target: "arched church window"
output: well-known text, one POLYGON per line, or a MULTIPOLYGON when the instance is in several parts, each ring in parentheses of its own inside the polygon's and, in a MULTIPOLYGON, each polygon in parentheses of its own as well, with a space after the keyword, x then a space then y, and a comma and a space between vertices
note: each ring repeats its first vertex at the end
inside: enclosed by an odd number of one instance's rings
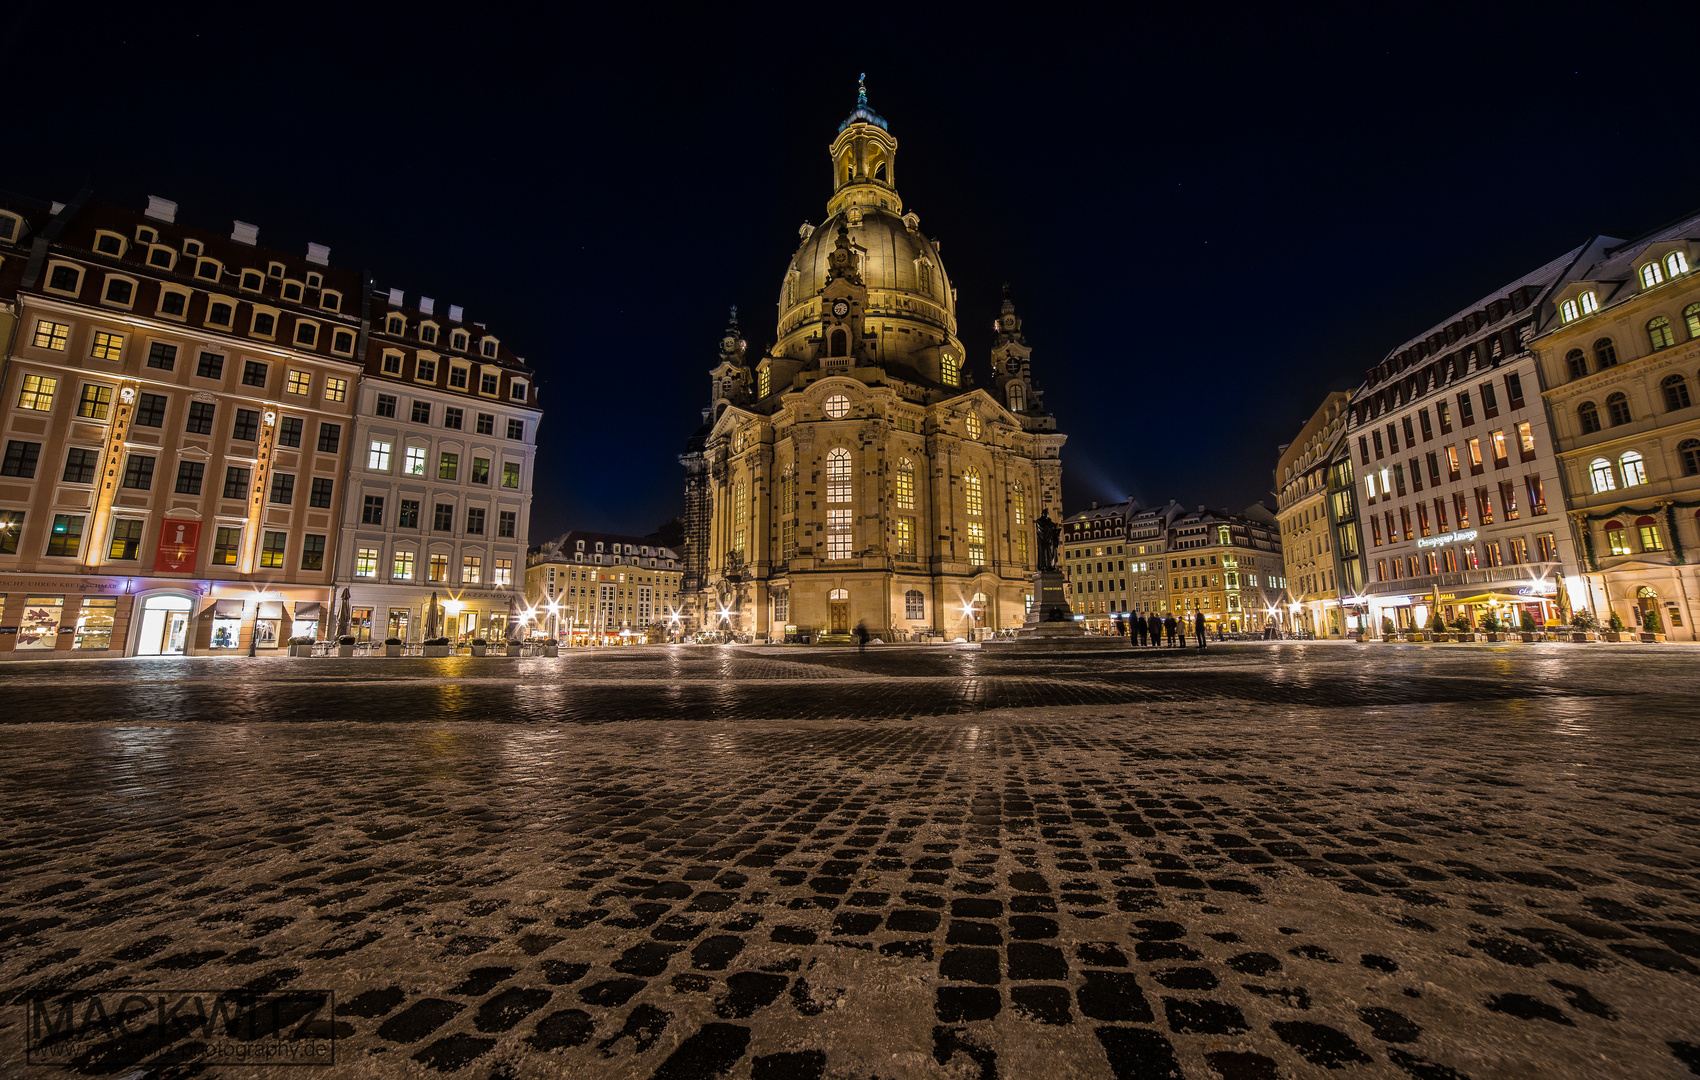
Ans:
POLYGON ((933 291, 932 279, 933 275, 933 269, 930 263, 924 260, 917 265, 918 290, 927 295, 931 296, 933 291))
POLYGON ((875 169, 875 180, 884 181, 887 179, 887 169, 885 163, 881 162, 875 169))
POLYGON ((732 545, 732 550, 742 557, 745 551, 749 508, 746 481, 741 478, 736 484, 734 496, 734 523, 732 545))
POLYGON ((960 374, 959 362, 953 355, 946 353, 941 356, 941 381, 945 385, 954 387, 958 385, 960 374))
POLYGON ((915 473, 912 460, 904 456, 898 461, 895 479, 895 496, 897 510, 913 510, 915 505, 914 494, 915 473))
POLYGON ((1010 383, 1007 389, 1008 406, 1011 411, 1017 413, 1024 412, 1026 407, 1024 386, 1019 383, 1010 383))
POLYGON ((977 470, 971 469, 964 475, 965 504, 967 516, 978 517, 983 514, 983 487, 982 480, 977 470))
POLYGON ((827 489, 826 502, 831 503, 847 503, 851 501, 852 486, 851 455, 847 449, 841 447, 830 450, 826 458, 827 489))
POLYGON ((829 355, 833 357, 843 357, 848 356, 848 337, 846 331, 840 328, 832 331, 830 339, 829 355))
POLYGON ((1025 494, 1023 486, 1018 480, 1011 489, 1010 501, 1016 560, 1026 568, 1028 557, 1028 533, 1026 517, 1025 494))

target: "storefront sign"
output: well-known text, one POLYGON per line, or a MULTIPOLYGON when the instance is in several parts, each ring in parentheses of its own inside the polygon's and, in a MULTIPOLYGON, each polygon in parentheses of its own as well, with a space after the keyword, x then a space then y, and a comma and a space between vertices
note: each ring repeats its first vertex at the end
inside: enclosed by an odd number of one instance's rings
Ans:
POLYGON ((1540 583, 1536 585, 1523 587, 1518 589, 1519 595, 1530 596, 1546 596, 1557 595, 1557 586, 1553 583, 1540 583))
POLYGON ((172 573, 191 572, 195 566, 201 523, 197 521, 167 518, 162 521, 160 537, 156 555, 155 572, 172 573))
POLYGON ((1420 548, 1444 546, 1455 542, 1468 542, 1473 540, 1479 535, 1478 530, 1468 530, 1444 534, 1434 537, 1418 539, 1417 546, 1420 548))

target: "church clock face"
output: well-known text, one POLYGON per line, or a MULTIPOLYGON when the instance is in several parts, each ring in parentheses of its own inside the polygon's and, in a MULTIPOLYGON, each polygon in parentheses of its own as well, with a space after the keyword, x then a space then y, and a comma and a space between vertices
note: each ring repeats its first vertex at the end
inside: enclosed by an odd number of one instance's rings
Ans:
POLYGON ((849 310, 849 305, 843 300, 837 300, 832 307, 832 311, 834 315, 841 318, 847 315, 849 310))

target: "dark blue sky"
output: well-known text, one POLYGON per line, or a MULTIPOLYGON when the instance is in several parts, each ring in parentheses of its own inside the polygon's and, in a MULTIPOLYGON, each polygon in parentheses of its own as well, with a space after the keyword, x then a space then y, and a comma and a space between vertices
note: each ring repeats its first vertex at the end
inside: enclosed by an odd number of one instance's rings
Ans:
POLYGON ((544 412, 532 539, 575 527, 644 533, 683 509, 678 451, 697 423, 727 306, 738 304, 752 349, 772 343, 778 286, 802 221, 821 222, 830 185, 826 147, 853 104, 858 71, 899 142, 898 182, 957 284, 961 335, 982 384, 1001 282, 1012 284, 1047 398, 1063 432, 1067 508, 1122 497, 1241 507, 1268 493, 1274 458, 1328 389, 1352 387, 1394 345, 1599 231, 1631 236, 1700 206, 1700 124, 1690 86, 1697 5, 1427 5, 1393 16, 1365 7, 1328 15, 1191 5, 1198 13, 927 14, 920 9, 871 20, 854 7, 786 6, 767 14, 674 14, 655 8, 591 23, 577 4, 529 19, 475 7, 180 9, 124 7, 80 13, 70 34, 61 9, 37 1, 7 26, 9 131, 0 186, 63 201, 86 182, 102 197, 139 206, 150 193, 178 200, 181 220, 221 229, 234 217, 259 224, 261 243, 291 250, 328 243, 334 263, 370 269, 380 285, 463 305, 539 369, 544 412))

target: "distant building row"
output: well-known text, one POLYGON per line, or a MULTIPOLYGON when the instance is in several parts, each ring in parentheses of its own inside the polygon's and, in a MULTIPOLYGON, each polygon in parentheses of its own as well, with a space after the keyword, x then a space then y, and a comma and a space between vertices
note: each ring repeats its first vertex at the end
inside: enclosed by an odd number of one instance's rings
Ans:
POLYGON ((1280 455, 1275 474, 1287 568, 1302 623, 1323 635, 1427 624, 1437 612, 1447 623, 1493 614, 1503 620, 1563 624, 1584 608, 1606 624, 1614 614, 1631 630, 1648 625, 1676 640, 1694 640, 1700 581, 1687 554, 1700 548, 1700 274, 1699 213, 1632 241, 1597 236, 1392 350, 1353 391, 1333 392, 1280 455))
POLYGON ((521 592, 539 410, 534 372, 484 325, 467 321, 457 305, 440 314, 432 300, 374 288, 364 275, 330 265, 328 248, 310 243, 303 258, 258 246, 256 227, 237 221, 228 236, 178 223, 175 203, 155 197, 143 213, 82 197, 68 205, 0 195, 0 445, 0 656, 205 654, 275 648, 291 637, 332 634, 332 603, 346 593, 349 630, 358 637, 420 639, 434 595, 439 625, 448 636, 501 635, 521 592))
POLYGON ((1256 503, 1239 516, 1201 506, 1191 511, 1172 501, 1163 507, 1145 507, 1132 500, 1079 512, 1064 520, 1061 535, 1061 563, 1069 582, 1070 606, 1088 627, 1102 631, 1113 630, 1112 622, 1133 615, 1172 615, 1189 620, 1202 611, 1210 628, 1227 633, 1260 632, 1271 625, 1284 631, 1290 629, 1287 588, 1281 540, 1273 514, 1256 503))

